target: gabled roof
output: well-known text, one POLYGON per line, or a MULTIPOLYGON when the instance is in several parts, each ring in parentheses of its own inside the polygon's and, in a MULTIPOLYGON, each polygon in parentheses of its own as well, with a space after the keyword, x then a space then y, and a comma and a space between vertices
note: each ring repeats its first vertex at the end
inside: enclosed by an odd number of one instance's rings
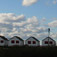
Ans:
POLYGON ((56 40, 54 40, 50 37, 46 37, 46 38, 41 41, 43 41, 48 38, 54 41, 56 40))
POLYGON ((27 39, 27 40, 31 38, 35 39, 36 41, 41 42, 39 40, 32 36, 27 39))
POLYGON ((5 40, 9 40, 3 36, 0 36, 0 38, 4 39, 5 40))
POLYGON ((15 37, 20 40, 23 41, 24 41, 24 40, 17 36, 12 37, 11 39, 15 37))

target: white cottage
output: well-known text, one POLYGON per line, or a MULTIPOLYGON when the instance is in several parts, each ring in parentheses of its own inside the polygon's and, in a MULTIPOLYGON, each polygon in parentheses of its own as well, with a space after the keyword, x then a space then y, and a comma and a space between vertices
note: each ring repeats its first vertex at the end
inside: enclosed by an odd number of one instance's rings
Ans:
POLYGON ((23 46, 24 44, 24 40, 17 36, 15 36, 11 38, 8 43, 8 46, 23 46))
POLYGON ((42 46, 56 46, 56 41, 54 40, 50 37, 46 37, 46 38, 42 40, 42 46))
POLYGON ((30 37, 25 41, 25 45, 32 46, 39 46, 40 45, 40 41, 34 37, 30 37))
POLYGON ((0 46, 7 46, 8 44, 8 39, 3 36, 0 36, 0 46))

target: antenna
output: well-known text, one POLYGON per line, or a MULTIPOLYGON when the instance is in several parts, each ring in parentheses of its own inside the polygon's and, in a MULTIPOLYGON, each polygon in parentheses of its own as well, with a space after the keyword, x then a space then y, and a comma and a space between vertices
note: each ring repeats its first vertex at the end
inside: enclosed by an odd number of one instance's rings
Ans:
POLYGON ((48 28, 48 38, 50 35, 50 28, 48 28))
POLYGON ((48 28, 48 47, 49 45, 49 40, 50 32, 50 28, 48 28))

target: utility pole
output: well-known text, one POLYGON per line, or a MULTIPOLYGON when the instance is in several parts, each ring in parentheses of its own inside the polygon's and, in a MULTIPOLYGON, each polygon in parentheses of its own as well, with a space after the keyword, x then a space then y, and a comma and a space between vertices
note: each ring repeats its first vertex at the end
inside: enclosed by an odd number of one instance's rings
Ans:
POLYGON ((50 32, 50 28, 48 28, 48 47, 49 45, 49 40, 50 32))

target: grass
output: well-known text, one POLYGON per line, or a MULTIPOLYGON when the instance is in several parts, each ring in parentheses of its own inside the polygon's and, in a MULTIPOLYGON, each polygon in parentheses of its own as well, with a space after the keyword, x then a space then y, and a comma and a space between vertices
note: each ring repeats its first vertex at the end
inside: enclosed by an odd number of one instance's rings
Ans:
POLYGON ((57 47, 33 47, 23 46, 21 47, 17 46, 14 46, 10 47, 0 47, 0 57, 34 57, 32 56, 37 57, 57 57, 57 47))

